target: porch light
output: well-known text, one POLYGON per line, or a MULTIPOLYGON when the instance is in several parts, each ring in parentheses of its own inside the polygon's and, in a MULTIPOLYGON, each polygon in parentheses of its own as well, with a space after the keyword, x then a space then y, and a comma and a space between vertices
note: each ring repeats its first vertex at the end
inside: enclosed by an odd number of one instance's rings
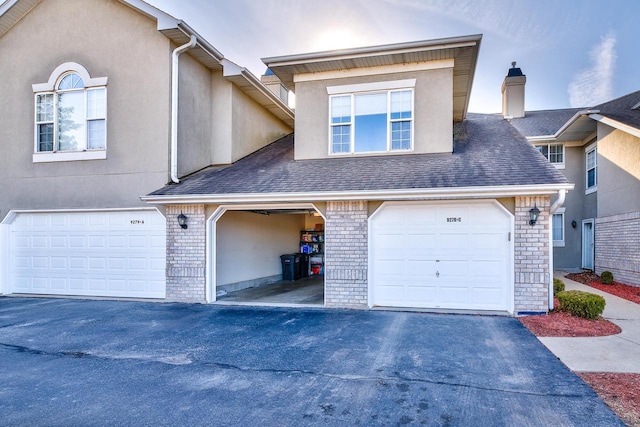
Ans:
POLYGON ((540 215, 540 210, 536 207, 538 206, 534 206, 534 208, 530 209, 529 213, 530 217, 529 223, 531 226, 535 225, 538 219, 539 213, 540 215))
POLYGON ((177 217, 178 224, 179 224, 182 229, 186 229, 188 228, 187 221, 187 216, 186 216, 181 212, 177 217))

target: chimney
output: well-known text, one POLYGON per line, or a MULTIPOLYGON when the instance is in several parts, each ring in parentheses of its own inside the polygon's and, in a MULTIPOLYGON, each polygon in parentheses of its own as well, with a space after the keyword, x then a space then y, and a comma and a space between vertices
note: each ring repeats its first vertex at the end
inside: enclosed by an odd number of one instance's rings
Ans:
POLYGON ((526 76, 522 73, 521 69, 516 67, 516 62, 514 61, 505 78, 501 88, 502 94, 502 113, 503 117, 518 118, 524 117, 525 113, 525 90, 526 76))
POLYGON ((279 98, 283 101, 285 105, 288 105, 288 101, 289 91, 287 87, 283 85, 280 79, 273 73, 271 69, 267 68, 264 75, 261 76, 261 80, 264 85, 279 98))

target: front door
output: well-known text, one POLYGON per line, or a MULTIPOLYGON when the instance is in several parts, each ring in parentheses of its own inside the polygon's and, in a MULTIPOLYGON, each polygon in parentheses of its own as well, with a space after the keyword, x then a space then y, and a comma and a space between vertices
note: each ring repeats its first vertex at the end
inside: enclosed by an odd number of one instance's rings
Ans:
POLYGON ((594 270, 594 220, 584 220, 582 223, 582 268, 587 269, 594 270))

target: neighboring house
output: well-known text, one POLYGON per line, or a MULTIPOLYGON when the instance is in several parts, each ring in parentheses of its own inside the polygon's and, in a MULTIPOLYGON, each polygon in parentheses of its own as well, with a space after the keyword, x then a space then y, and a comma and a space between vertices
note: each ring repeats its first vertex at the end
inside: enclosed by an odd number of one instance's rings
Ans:
POLYGON ((284 101, 270 92, 258 79, 228 60, 184 23, 138 0, 8 0, 0 5, 0 117, 0 178, 4 183, 0 195, 0 293, 166 298, 166 222, 163 209, 151 207, 139 197, 212 164, 229 164, 292 131, 293 113, 284 101))
POLYGON ((595 270, 598 274, 606 270, 613 272, 615 279, 633 285, 640 285, 640 90, 619 98, 590 108, 537 111, 524 111, 524 95, 525 79, 520 69, 513 67, 506 79, 511 84, 508 89, 523 95, 514 98, 509 111, 503 109, 503 114, 512 117, 511 124, 543 154, 546 159, 576 185, 575 191, 569 192, 563 205, 553 216, 552 224, 554 268, 573 271, 583 269, 595 270))
POLYGON ((330 307, 400 307, 495 312, 517 314, 546 312, 551 304, 551 216, 562 204, 550 201, 574 186, 500 115, 466 114, 482 36, 469 36, 264 59, 269 71, 262 82, 226 59, 185 24, 138 0, 83 1, 11 0, 0 6, 0 54, 13 60, 0 63, 3 126, 0 130, 0 173, 5 182, 0 205, 2 219, 2 292, 17 293, 158 298, 174 301, 215 302, 218 292, 271 282, 280 277, 280 255, 300 251, 301 230, 322 230, 324 305, 330 307), (296 125, 285 101, 289 89, 296 93, 296 125))

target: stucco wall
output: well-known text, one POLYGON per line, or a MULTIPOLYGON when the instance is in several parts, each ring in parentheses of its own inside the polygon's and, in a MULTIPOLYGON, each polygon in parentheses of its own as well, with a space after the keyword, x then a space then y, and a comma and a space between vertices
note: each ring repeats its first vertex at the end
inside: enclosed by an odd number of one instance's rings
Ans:
POLYGON ((602 217, 640 211, 640 139, 629 134, 599 123, 598 128, 598 216, 602 217))
POLYGON ((280 255, 299 252, 300 230, 304 229, 305 223, 305 216, 300 214, 276 214, 267 216, 255 213, 236 211, 227 211, 218 221, 216 227, 216 264, 217 286, 282 274, 280 255))
POLYGON ((326 87, 362 83, 381 82, 416 78, 414 97, 414 153, 435 153, 452 152, 453 102, 453 74, 452 67, 432 70, 359 77, 355 77, 296 83, 296 104, 295 159, 329 158, 329 97, 326 87))
POLYGON ((168 39, 156 30, 155 22, 117 1, 51 0, 39 4, 0 39, 0 90, 3 100, 0 104, 0 178, 4 184, 0 202, 0 218, 11 209, 135 207, 144 205, 138 197, 165 185, 168 177, 169 91, 170 51, 168 39), (34 95, 31 84, 47 82, 54 69, 65 62, 75 62, 85 67, 93 77, 108 77, 107 94, 107 160, 42 163, 34 164, 32 160, 34 149, 34 95))

